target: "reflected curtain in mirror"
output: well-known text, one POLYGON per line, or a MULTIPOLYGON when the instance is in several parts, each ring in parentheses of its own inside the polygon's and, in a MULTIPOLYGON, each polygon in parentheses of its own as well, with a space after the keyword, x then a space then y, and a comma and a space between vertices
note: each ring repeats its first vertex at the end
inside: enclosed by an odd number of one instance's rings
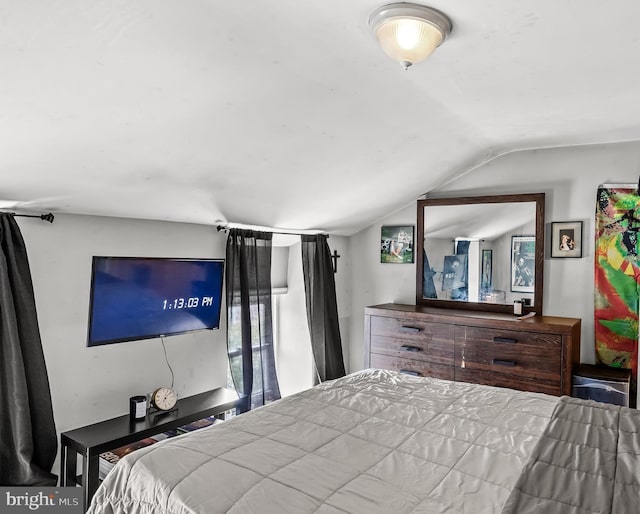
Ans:
POLYGON ((452 298, 456 300, 468 300, 469 288, 468 284, 469 278, 469 256, 470 240, 456 240, 456 256, 458 259, 463 261, 462 268, 462 278, 454 285, 456 286, 453 290, 452 298))
POLYGON ((0 446, 0 486, 56 486, 57 478, 51 471, 57 452, 57 440, 52 407, 50 389, 38 324, 31 276, 26 249, 20 230, 11 214, 0 214, 0 446))
POLYGON ((231 229, 227 238, 225 279, 226 283, 227 323, 227 339, 230 370, 236 390, 249 398, 249 408, 254 408, 281 398, 276 372, 273 343, 271 272, 271 249, 272 233, 238 229, 231 229))

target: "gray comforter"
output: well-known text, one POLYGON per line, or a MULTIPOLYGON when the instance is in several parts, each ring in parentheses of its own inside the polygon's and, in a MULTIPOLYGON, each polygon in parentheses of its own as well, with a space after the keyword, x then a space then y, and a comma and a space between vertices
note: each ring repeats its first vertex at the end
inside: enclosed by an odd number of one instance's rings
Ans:
POLYGON ((530 514, 577 514, 600 513, 623 514, 640 512, 640 415, 638 411, 585 401, 435 379, 412 377, 389 371, 367 370, 313 388, 242 415, 224 423, 160 442, 126 456, 112 469, 95 496, 88 514, 306 514, 530 514))
POLYGON ((551 420, 523 471, 503 510, 503 514, 527 514, 532 513, 557 514, 623 514, 640 512, 640 412, 632 409, 571 398, 562 397, 555 410, 551 420))
POLYGON ((209 428, 166 440, 127 455, 112 469, 93 499, 89 514, 285 514, 437 514, 490 514, 499 513, 552 414, 558 398, 479 385, 408 376, 389 371, 369 370, 320 385, 209 428))

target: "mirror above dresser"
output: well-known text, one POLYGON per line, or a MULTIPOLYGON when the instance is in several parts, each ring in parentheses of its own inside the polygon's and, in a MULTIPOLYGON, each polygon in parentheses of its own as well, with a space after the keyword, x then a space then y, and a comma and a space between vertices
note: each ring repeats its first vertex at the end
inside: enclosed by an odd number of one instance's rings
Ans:
POLYGON ((418 201, 416 249, 416 304, 426 306, 496 312, 514 312, 514 301, 518 302, 523 314, 531 312, 542 315, 544 248, 544 193, 447 198, 429 198, 418 201))

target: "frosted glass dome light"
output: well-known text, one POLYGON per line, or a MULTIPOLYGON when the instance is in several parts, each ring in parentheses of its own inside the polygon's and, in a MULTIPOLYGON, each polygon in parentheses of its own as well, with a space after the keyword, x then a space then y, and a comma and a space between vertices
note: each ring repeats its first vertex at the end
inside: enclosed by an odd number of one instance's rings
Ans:
POLYGON ((393 3, 378 8, 370 15, 369 24, 384 52, 399 63, 406 69, 410 66, 427 58, 444 41, 451 31, 452 24, 449 18, 441 12, 426 6, 408 3, 393 3))

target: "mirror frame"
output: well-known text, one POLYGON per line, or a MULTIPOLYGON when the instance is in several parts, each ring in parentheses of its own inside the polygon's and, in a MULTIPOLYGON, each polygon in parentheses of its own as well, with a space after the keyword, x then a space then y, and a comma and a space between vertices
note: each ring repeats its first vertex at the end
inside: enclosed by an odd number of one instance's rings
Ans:
POLYGON ((544 253, 545 249, 544 238, 545 219, 544 215, 545 203, 545 193, 531 193, 529 194, 518 194, 483 196, 475 196, 448 198, 429 198, 417 201, 416 268, 416 304, 434 307, 464 310, 473 310, 489 312, 501 312, 513 314, 513 306, 509 304, 496 304, 476 302, 462 302, 458 301, 423 298, 424 234, 424 208, 428 206, 448 206, 472 204, 512 203, 517 202, 535 202, 535 210, 536 214, 535 229, 536 244, 535 249, 535 277, 534 306, 524 306, 524 313, 534 312, 538 316, 542 315, 544 263, 544 253))

